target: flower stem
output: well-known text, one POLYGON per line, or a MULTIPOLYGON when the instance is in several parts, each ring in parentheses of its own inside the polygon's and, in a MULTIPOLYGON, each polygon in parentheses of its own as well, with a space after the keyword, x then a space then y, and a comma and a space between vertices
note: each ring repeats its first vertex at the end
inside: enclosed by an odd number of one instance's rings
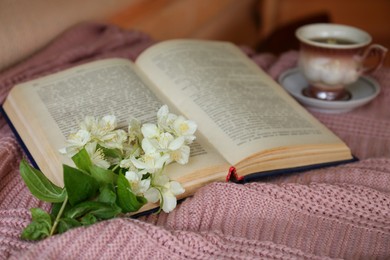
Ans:
POLYGON ((59 218, 60 219, 62 215, 68 200, 68 195, 66 195, 59 212, 58 213, 51 229, 50 232, 49 236, 52 236, 54 233, 56 229, 59 222, 59 218))
POLYGON ((112 170, 114 172, 119 166, 119 164, 118 164, 115 166, 114 167, 112 170))

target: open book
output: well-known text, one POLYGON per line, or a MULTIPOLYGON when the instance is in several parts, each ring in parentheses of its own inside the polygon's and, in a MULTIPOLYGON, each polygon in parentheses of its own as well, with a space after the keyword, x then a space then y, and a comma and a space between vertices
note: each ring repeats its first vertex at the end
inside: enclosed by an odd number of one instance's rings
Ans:
POLYGON ((92 62, 18 85, 13 88, 3 105, 3 109, 42 172, 55 184, 63 187, 62 164, 74 165, 72 161, 59 153, 59 149, 64 147, 67 136, 76 129, 86 115, 99 116, 110 114, 116 116, 121 124, 126 125, 131 117, 139 119, 142 123, 155 122, 157 109, 166 103, 172 112, 183 115, 199 124, 196 142, 191 148, 191 157, 189 163, 185 165, 171 164, 166 170, 171 178, 180 182, 186 190, 183 197, 193 194, 198 188, 212 181, 224 181, 232 165, 239 176, 261 176, 263 172, 284 169, 294 169, 352 160, 351 151, 343 142, 302 107, 278 84, 247 57, 241 50, 231 43, 195 40, 174 40, 159 43, 145 50, 134 63, 125 59, 109 59, 92 62))

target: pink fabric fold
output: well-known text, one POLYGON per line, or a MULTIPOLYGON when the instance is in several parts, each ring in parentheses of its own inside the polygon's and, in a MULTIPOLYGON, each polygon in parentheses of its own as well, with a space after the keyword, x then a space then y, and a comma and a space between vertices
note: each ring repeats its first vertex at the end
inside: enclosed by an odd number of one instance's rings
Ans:
MULTIPOLYGON (((185 200, 171 213, 145 216, 138 219, 120 218, 102 222, 88 227, 78 228, 39 242, 24 241, 19 238, 21 231, 30 221, 29 209, 34 206, 49 209, 50 205, 39 201, 31 195, 21 179, 18 169, 20 160, 24 155, 2 116, 0 120, 0 259, 185 259, 325 259, 334 258, 357 259, 390 259, 390 113, 388 107, 390 99, 390 69, 384 68, 371 75, 381 84, 381 93, 372 103, 348 113, 335 115, 311 112, 346 142, 360 161, 335 167, 309 171, 303 173, 281 176, 264 181, 242 185, 230 183, 214 183, 202 188, 192 197, 185 200)), ((122 57, 134 60, 140 52, 155 42, 140 32, 123 30, 111 25, 93 24, 80 24, 62 35, 41 52, 12 68, 0 74, 0 99, 2 103, 9 91, 15 84, 92 60, 108 57, 122 57)), ((289 51, 278 57, 265 53, 257 53, 246 48, 245 52, 261 67, 276 79, 285 70, 296 66, 297 51, 289 51)))

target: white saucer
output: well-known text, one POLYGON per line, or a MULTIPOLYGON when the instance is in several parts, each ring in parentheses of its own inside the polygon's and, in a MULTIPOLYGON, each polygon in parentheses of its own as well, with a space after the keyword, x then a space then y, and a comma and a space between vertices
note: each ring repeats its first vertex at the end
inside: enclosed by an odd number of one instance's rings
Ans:
POLYGON ((351 94, 351 99, 344 101, 330 101, 314 99, 303 95, 302 90, 308 86, 308 83, 297 67, 283 72, 278 79, 279 83, 294 97, 305 106, 312 110, 327 113, 344 113, 366 104, 376 97, 380 91, 380 85, 373 79, 366 76, 362 76, 354 83, 347 87, 351 94))

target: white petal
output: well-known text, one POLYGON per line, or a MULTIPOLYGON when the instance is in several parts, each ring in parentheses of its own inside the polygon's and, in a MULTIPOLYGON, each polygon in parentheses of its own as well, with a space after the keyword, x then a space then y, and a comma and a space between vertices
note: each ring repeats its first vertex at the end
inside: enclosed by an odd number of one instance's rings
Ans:
POLYGON ((182 164, 187 164, 189 160, 190 154, 190 147, 188 146, 184 146, 180 149, 181 153, 181 156, 179 160, 178 159, 178 163, 184 165, 182 164))
POLYGON ((127 137, 127 133, 123 130, 115 130, 117 131, 110 132, 107 134, 101 137, 101 141, 100 144, 105 147, 107 148, 118 149, 122 150, 123 148, 123 143, 126 141, 127 137))
POLYGON ((130 182, 137 182, 139 181, 139 177, 138 177, 137 173, 136 173, 133 171, 127 171, 125 174, 126 179, 130 182))
POLYGON ((80 151, 80 149, 76 147, 72 146, 74 147, 66 147, 66 155, 70 158, 72 157, 80 151))
POLYGON ((89 132, 85 130, 81 129, 77 132, 77 133, 69 135, 67 142, 72 145, 83 146, 90 140, 91 136, 89 132))
POLYGON ((172 141, 169 145, 169 149, 172 150, 177 150, 181 147, 183 146, 185 138, 181 136, 172 141))
POLYGON ((179 182, 175 181, 171 181, 170 184, 170 189, 174 195, 178 195, 184 193, 185 191, 185 190, 181 185, 179 182))
POLYGON ((151 188, 147 190, 144 194, 145 198, 149 201, 148 202, 156 203, 160 199, 160 195, 159 191, 155 188, 151 188))
POLYGON ((176 197, 170 192, 168 190, 167 192, 163 192, 162 197, 163 195, 163 201, 162 210, 167 213, 171 212, 176 207, 177 203, 176 197))
POLYGON ((195 135, 186 135, 185 137, 184 135, 185 141, 186 144, 190 144, 194 142, 193 141, 197 138, 196 137, 195 135))
POLYGON ((164 154, 164 155, 158 158, 155 162, 155 169, 161 169, 165 163, 166 163, 170 156, 168 155, 170 154, 164 154))
POLYGON ((178 150, 170 152, 170 158, 172 161, 176 161, 178 163, 183 165, 188 163, 190 154, 190 147, 185 145, 178 150))
POLYGON ((155 143, 157 142, 155 140, 154 142, 148 138, 144 138, 141 145, 143 150, 144 150, 145 154, 149 154, 156 153, 157 150, 156 149, 155 145, 159 143, 155 143))
POLYGON ((115 138, 119 141, 118 142, 124 143, 122 142, 125 142, 127 138, 127 134, 124 130, 120 129, 116 130, 113 132, 117 135, 116 136, 115 138))
POLYGON ((125 160, 121 160, 120 163, 120 167, 122 168, 126 168, 126 169, 131 167, 132 165, 133 167, 133 164, 131 160, 132 159, 123 159, 125 160))
POLYGON ((158 111, 157 114, 157 118, 159 119, 168 115, 169 111, 168 107, 167 105, 163 105, 158 111))
POLYGON ((145 169, 149 166, 147 164, 139 160, 138 160, 133 157, 132 156, 131 161, 136 168, 141 169, 145 169))
POLYGON ((108 169, 110 167, 110 163, 107 161, 103 159, 99 158, 93 158, 93 160, 92 160, 95 165, 104 169, 108 169))
POLYGON ((142 125, 141 130, 142 133, 145 138, 151 138, 158 137, 159 132, 158 131, 158 127, 154 124, 147 123, 142 125))
POLYGON ((85 148, 90 157, 92 157, 92 155, 96 152, 96 148, 97 144, 96 142, 91 142, 93 143, 89 143, 85 145, 85 148))
POLYGON ((141 180, 139 190, 142 193, 144 193, 149 189, 151 181, 150 179, 143 179, 145 180, 141 180))
POLYGON ((140 130, 141 124, 139 120, 135 118, 131 118, 129 121, 129 127, 132 128, 138 129, 139 128, 140 130))
POLYGON ((111 115, 107 115, 102 118, 101 122, 104 128, 107 129, 114 130, 116 128, 117 124, 117 120, 115 116, 111 115))
POLYGON ((181 124, 183 124, 185 119, 183 116, 178 116, 174 122, 173 123, 174 127, 176 131, 181 132, 180 129, 181 124))
POLYGON ((186 120, 183 116, 179 116, 175 121, 174 124, 174 128, 176 132, 180 135, 191 135, 196 131, 197 127, 197 126, 195 122, 190 120, 186 120))
POLYGON ((153 185, 160 186, 167 186, 169 189, 169 177, 165 175, 158 175, 154 178, 153 183, 153 185))
POLYGON ((105 132, 99 132, 94 134, 97 134, 96 137, 97 138, 103 142, 108 142, 115 138, 116 136, 115 132, 107 132, 103 131, 105 132))
POLYGON ((59 153, 63 154, 67 154, 67 150, 66 147, 64 147, 59 149, 58 148, 59 153))
POLYGON ((172 129, 173 129, 173 125, 174 121, 179 117, 177 115, 170 113, 169 113, 166 120, 166 124, 172 129))
POLYGON ((141 126, 140 121, 139 121, 135 119, 131 119, 128 128, 129 142, 134 141, 137 139, 135 138, 140 138, 141 130, 141 126))
POLYGON ((194 134, 197 128, 197 124, 193 121, 192 120, 188 120, 186 121, 189 128, 186 134, 189 135, 190 135, 194 134))
POLYGON ((169 133, 165 132, 161 134, 159 138, 159 144, 160 148, 165 149, 167 149, 170 145, 170 144, 174 139, 174 137, 169 133))
POLYGON ((91 116, 86 116, 83 122, 80 123, 80 128, 84 130, 91 131, 91 129, 96 127, 96 121, 95 117, 91 116))

